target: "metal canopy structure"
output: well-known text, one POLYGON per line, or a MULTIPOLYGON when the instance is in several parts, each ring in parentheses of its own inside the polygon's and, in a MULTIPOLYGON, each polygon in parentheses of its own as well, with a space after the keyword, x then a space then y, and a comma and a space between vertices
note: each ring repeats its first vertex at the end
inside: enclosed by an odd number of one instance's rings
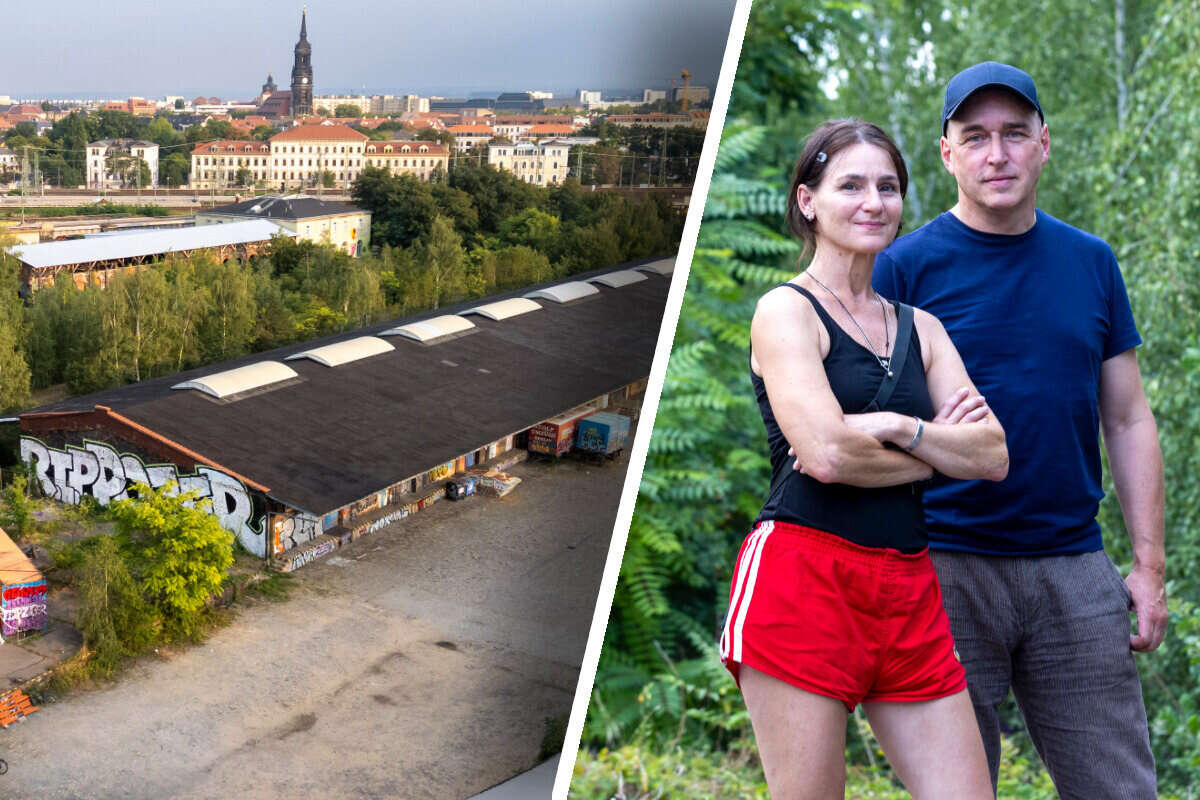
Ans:
POLYGON ((394 346, 380 338, 372 336, 365 336, 315 348, 285 357, 285 361, 307 358, 329 367, 334 367, 394 350, 394 346))
POLYGON ((22 264, 22 279, 33 289, 52 284, 56 275, 63 273, 87 273, 142 265, 169 254, 189 255, 202 251, 213 251, 220 260, 232 258, 244 259, 256 254, 269 243, 273 236, 284 235, 294 238, 298 235, 268 220, 249 220, 227 224, 122 233, 105 236, 57 242, 15 246, 9 250, 22 264))

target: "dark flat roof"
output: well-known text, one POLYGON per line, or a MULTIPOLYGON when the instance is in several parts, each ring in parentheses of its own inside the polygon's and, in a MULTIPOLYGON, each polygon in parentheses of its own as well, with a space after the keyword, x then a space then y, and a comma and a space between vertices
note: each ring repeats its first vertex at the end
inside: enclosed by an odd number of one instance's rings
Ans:
MULTIPOLYGON (((479 299, 406 318, 44 406, 35 411, 88 411, 100 403, 210 460, 271 488, 270 495, 290 506, 315 514, 325 513, 649 375, 671 277, 648 273, 646 280, 615 289, 596 284, 600 294, 564 305, 538 299, 542 309, 498 322, 473 313, 475 332, 427 345, 399 336, 386 337, 396 350, 330 369, 307 358, 287 362, 302 380, 231 402, 220 402, 196 390, 171 390, 172 384, 259 361, 281 360, 292 353, 525 294, 537 286, 479 299)), ((585 280, 612 269, 573 276, 570 280, 585 280)))
POLYGON ((326 201, 315 197, 298 195, 267 195, 209 209, 205 214, 217 214, 264 219, 290 219, 297 220, 309 218, 352 213, 363 213, 364 210, 348 204, 326 201))

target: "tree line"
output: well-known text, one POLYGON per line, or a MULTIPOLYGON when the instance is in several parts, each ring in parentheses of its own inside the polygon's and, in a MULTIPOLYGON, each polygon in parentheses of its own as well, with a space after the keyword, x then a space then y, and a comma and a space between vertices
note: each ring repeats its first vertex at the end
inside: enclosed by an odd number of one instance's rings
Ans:
POLYGON ((365 170, 354 190, 360 204, 373 212, 372 235, 374 251, 356 259, 328 244, 275 237, 267 254, 242 264, 204 254, 166 259, 147 268, 113 273, 104 289, 94 282, 78 288, 72 274, 61 274, 53 286, 38 290, 24 303, 19 297, 18 262, 0 251, 0 410, 20 408, 32 391, 62 383, 74 395, 163 375, 450 304, 648 256, 670 254, 678 246, 683 215, 663 197, 628 199, 613 193, 583 191, 573 180, 548 190, 528 184, 488 166, 455 171, 456 185, 434 185, 372 169, 365 170))

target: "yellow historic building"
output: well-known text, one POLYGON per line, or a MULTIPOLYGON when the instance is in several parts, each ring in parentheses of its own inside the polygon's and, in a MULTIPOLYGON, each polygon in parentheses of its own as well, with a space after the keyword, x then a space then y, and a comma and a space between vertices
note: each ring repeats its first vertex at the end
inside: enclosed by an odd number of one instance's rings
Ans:
POLYGON ((329 125, 300 125, 277 134, 270 139, 271 172, 270 185, 285 189, 316 186, 323 172, 331 173, 335 187, 349 187, 364 167, 364 153, 367 136, 345 125, 329 125))
POLYGON ((370 244, 371 212, 347 204, 327 201, 307 195, 293 194, 289 195, 269 195, 197 212, 195 218, 197 226, 224 224, 252 219, 268 220, 306 240, 331 244, 344 252, 354 255, 362 254, 370 244))
POLYGON ((445 145, 425 141, 415 140, 413 141, 368 141, 365 146, 364 159, 365 165, 386 169, 394 174, 408 174, 428 182, 439 165, 444 175, 448 168, 449 150, 445 145))
POLYGON ((199 145, 193 150, 191 158, 190 187, 201 189, 228 187, 243 185, 239 178, 239 172, 244 169, 243 177, 252 185, 265 185, 270 177, 270 144, 258 141, 222 140, 199 145))

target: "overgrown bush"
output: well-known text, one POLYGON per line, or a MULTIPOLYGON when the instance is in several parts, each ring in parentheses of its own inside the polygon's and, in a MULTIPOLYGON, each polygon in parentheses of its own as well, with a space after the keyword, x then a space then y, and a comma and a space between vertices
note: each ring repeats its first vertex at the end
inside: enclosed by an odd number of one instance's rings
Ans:
POLYGON ((128 541, 141 589, 148 600, 158 610, 168 628, 188 636, 195 631, 210 598, 219 593, 227 571, 233 561, 233 534, 222 527, 216 517, 194 505, 211 503, 208 499, 197 499, 193 493, 175 494, 177 488, 173 483, 155 490, 137 483, 137 498, 113 503, 112 510, 117 532, 128 541))
POLYGON ((92 668, 97 675, 110 677, 125 657, 137 654, 153 641, 155 634, 155 614, 140 592, 114 536, 98 535, 89 540, 83 554, 76 589, 79 600, 77 623, 86 644, 92 651, 92 668))
POLYGON ((35 519, 33 515, 33 504, 28 494, 27 487, 27 478, 23 475, 17 474, 3 491, 4 506, 0 518, 0 525, 11 537, 15 541, 20 541, 33 531, 35 526, 35 519))

